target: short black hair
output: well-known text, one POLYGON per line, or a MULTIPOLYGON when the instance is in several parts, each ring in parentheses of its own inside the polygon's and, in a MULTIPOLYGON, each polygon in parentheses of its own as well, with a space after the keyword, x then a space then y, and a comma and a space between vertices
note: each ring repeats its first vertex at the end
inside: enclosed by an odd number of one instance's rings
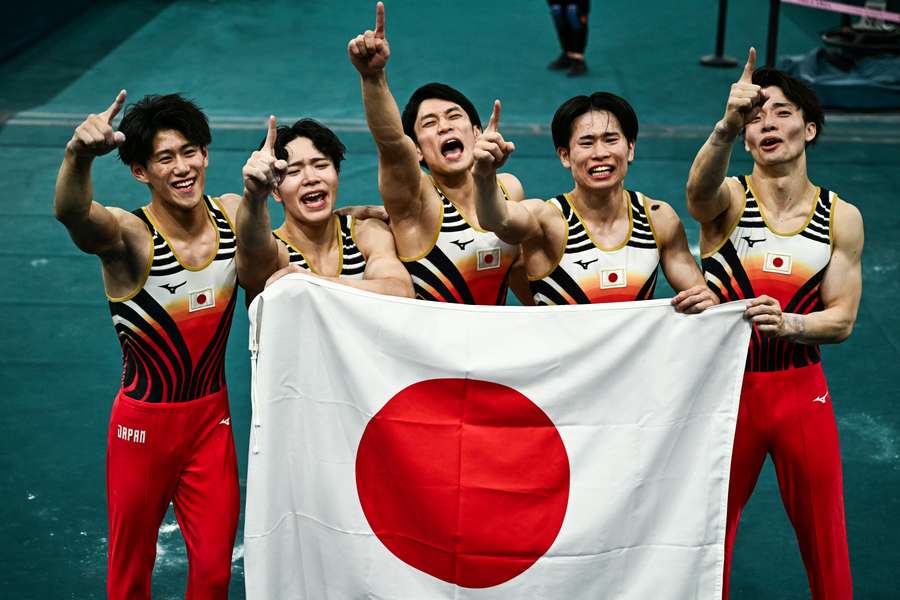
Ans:
POLYGON ((785 97, 801 109, 805 123, 814 123, 816 127, 816 135, 807 145, 815 143, 824 128, 825 120, 825 113, 817 94, 804 82, 782 71, 773 68, 763 67, 754 72, 752 78, 753 84, 763 87, 777 87, 781 89, 785 97))
POLYGON ((192 101, 177 94, 167 95, 147 95, 127 108, 118 130, 125 134, 125 140, 118 150, 120 160, 127 165, 137 163, 145 166, 153 151, 153 141, 160 130, 177 130, 191 143, 206 148, 211 142, 211 134, 207 118, 200 108, 192 101))
POLYGON ((589 96, 583 95, 573 97, 562 104, 555 113, 551 125, 551 132, 555 148, 569 148, 572 124, 580 116, 592 110, 605 111, 615 116, 619 122, 626 139, 630 143, 635 142, 638 132, 638 120, 635 112, 629 103, 622 98, 614 94, 606 92, 595 92, 589 96))
MULTIPOLYGON (((289 156, 286 146, 295 139, 303 137, 309 139, 317 150, 321 152, 332 162, 336 171, 340 172, 340 165, 344 158, 346 148, 333 131, 312 118, 302 118, 289 127, 285 126, 278 126, 275 144, 275 157, 282 160, 288 160, 289 156)), ((264 138, 257 149, 261 149, 265 142, 264 138)))
POLYGON ((461 92, 445 84, 433 82, 422 86, 413 92, 402 113, 402 122, 404 133, 417 143, 417 138, 414 128, 419 108, 422 102, 429 99, 438 99, 447 101, 457 104, 466 112, 472 125, 482 128, 481 120, 473 103, 461 92))

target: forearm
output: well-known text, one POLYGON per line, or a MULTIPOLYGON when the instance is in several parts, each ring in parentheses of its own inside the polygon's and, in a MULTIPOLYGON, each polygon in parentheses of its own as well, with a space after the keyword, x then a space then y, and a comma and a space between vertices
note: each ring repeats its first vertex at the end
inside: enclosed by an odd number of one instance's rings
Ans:
POLYGON ((93 195, 91 172, 93 157, 79 157, 67 149, 57 177, 54 204, 54 215, 61 222, 68 225, 89 219, 93 195))
POLYGON ((479 224, 484 228, 495 233, 502 238, 509 233, 507 229, 510 218, 506 200, 497 182, 495 172, 487 176, 476 175, 474 179, 476 206, 476 212, 479 224))
POLYGON ((324 279, 350 287, 374 293, 394 296, 411 298, 414 296, 412 285, 407 276, 405 279, 391 277, 359 280, 336 277, 324 276, 318 276, 319 278, 324 279))
POLYGON ((361 84, 364 108, 368 126, 373 137, 380 149, 388 148, 405 143, 405 137, 400 112, 395 99, 390 90, 383 70, 375 74, 361 77, 361 84))
POLYGON ((272 233, 271 221, 267 205, 268 199, 254 199, 245 193, 236 216, 238 277, 246 288, 260 287, 277 268, 278 248, 272 233))
POLYGON ((848 338, 853 329, 855 320, 844 310, 834 308, 807 314, 783 313, 783 322, 780 336, 791 341, 804 344, 820 344, 839 343, 848 338))
POLYGON ((723 183, 726 179, 733 146, 737 133, 731 131, 721 120, 716 126, 696 156, 690 170, 686 188, 687 204, 692 213, 696 216, 697 211, 709 206, 714 205, 723 183))
POLYGON ((237 212, 236 223, 238 242, 238 251, 243 252, 245 256, 257 257, 266 255, 274 249, 270 214, 268 210, 268 198, 262 199, 254 198, 245 192, 240 206, 237 212))

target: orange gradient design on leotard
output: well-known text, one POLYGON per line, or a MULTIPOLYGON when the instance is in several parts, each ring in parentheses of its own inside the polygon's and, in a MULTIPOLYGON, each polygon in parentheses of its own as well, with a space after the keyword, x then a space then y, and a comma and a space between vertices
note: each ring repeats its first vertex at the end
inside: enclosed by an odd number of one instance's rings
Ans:
MULTIPOLYGON (((595 273, 579 278, 577 283, 592 303, 622 302, 639 300, 638 295, 648 280, 638 273, 628 272, 626 278, 626 287, 618 287, 602 288, 600 284, 600 274, 595 273)), ((564 294, 570 302, 575 303, 568 296, 564 294)))
POLYGON ((816 272, 807 265, 793 258, 791 274, 769 272, 764 270, 765 260, 765 254, 751 257, 746 257, 743 262, 745 272, 752 284, 754 291, 757 296, 767 295, 778 300, 783 309, 791 301, 799 289, 815 276, 816 272))
MULTIPOLYGON (((478 261, 477 254, 473 254, 454 264, 459 273, 467 285, 476 305, 495 305, 498 296, 513 262, 514 257, 500 251, 500 266, 496 268, 477 270, 478 261)), ((457 302, 463 303, 463 299, 459 292, 449 279, 442 273, 433 273, 446 288, 450 290, 457 302)), ((424 282, 419 282, 420 286, 426 290, 435 298, 442 298, 443 295, 424 282)))
MULTIPOLYGON (((200 358, 209 346, 225 313, 234 290, 232 286, 215 290, 215 306, 190 312, 190 297, 183 297, 167 304, 162 304, 162 307, 176 324, 189 351, 193 364, 197 364, 200 358)), ((164 339, 168 339, 168 335, 160 324, 153 320, 147 315, 147 321, 152 323, 154 328, 164 339)), ((135 330, 135 334, 146 338, 140 330, 135 330)), ((148 338, 147 343, 153 343, 148 338)))

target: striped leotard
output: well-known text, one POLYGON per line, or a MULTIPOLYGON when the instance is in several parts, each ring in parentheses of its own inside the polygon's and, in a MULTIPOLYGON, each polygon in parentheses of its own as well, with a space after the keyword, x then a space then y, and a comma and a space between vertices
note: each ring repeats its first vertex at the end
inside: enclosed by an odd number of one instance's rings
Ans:
MULTIPOLYGON (((355 220, 350 215, 334 215, 337 239, 342 249, 338 271, 338 276, 344 278, 363 280, 365 269, 365 258, 356 244, 354 237, 355 220)), ((304 255, 279 233, 273 231, 273 235, 287 248, 290 262, 318 274, 317 270, 312 266, 304 255)))
POLYGON ((137 209, 133 213, 145 223, 152 237, 152 247, 143 284, 129 296, 109 299, 110 312, 123 352, 122 394, 133 400, 158 403, 187 402, 225 389, 224 356, 236 299, 235 238, 234 229, 219 202, 204 195, 204 201, 217 235, 216 250, 207 263, 198 267, 188 267, 182 264, 146 209, 137 209))
MULTIPOLYGON (((505 243, 493 233, 475 227, 468 222, 438 186, 433 184, 442 204, 442 216, 434 240, 428 250, 416 257, 400 257, 411 277, 417 298, 443 302, 489 305, 505 305, 511 267, 518 256, 520 246, 505 243)), ((508 197, 506 191, 500 183, 504 196, 508 197)))
POLYGON ((559 262, 545 275, 530 279, 530 286, 536 305, 585 304, 652 299, 656 283, 660 255, 652 225, 647 214, 645 197, 637 192, 625 191, 628 199, 629 231, 624 241, 612 248, 604 248, 593 241, 583 221, 567 195, 563 194, 548 201, 560 211, 567 224, 567 235, 559 262))
MULTIPOLYGON (((824 308, 819 292, 821 282, 831 257, 831 215, 836 193, 820 188, 806 223, 798 230, 783 234, 774 231, 767 222, 747 177, 737 177, 744 190, 744 207, 731 232, 720 246, 702 257, 702 266, 707 284, 723 302, 768 295, 778 300, 784 312, 806 314, 824 308)), ((792 342, 785 339, 762 336, 754 327, 746 367, 746 371, 777 371, 819 363, 821 359, 818 346, 792 342)))

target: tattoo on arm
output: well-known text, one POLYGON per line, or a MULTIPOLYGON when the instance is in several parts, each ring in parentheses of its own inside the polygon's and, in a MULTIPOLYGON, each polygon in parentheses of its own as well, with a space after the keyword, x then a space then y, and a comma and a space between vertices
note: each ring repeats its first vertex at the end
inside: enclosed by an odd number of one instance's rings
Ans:
POLYGON ((794 341, 803 343, 806 331, 804 315, 791 313, 784 313, 783 316, 784 320, 785 330, 787 333, 786 337, 794 341))

